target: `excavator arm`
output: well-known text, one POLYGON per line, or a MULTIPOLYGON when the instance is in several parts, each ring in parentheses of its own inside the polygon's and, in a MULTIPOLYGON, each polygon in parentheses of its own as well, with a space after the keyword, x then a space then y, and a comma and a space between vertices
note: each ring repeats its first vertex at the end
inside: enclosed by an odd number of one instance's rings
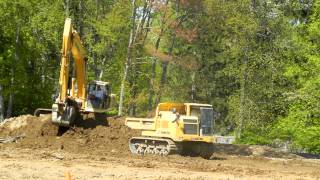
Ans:
POLYGON ((84 102, 86 95, 86 71, 85 69, 86 51, 81 42, 79 34, 73 29, 71 19, 67 18, 65 22, 64 30, 63 34, 62 53, 60 76, 59 83, 60 87, 60 91, 59 102, 65 102, 68 97, 68 86, 70 78, 69 76, 70 64, 70 53, 71 51, 75 64, 76 76, 73 80, 71 89, 70 96, 84 102), (77 93, 75 93, 75 79, 77 84, 77 93))
POLYGON ((52 122, 60 125, 61 126, 69 126, 73 124, 76 118, 80 111, 80 109, 84 109, 86 105, 86 55, 86 51, 81 42, 79 34, 73 29, 71 19, 67 18, 65 22, 63 34, 62 53, 61 65, 59 83, 60 89, 59 96, 56 100, 52 107, 52 122), (71 88, 69 87, 70 83, 70 69, 72 65, 70 61, 71 61, 71 54, 74 61, 75 77, 72 77, 71 88))
MULTIPOLYGON (((73 31, 73 38, 72 49, 71 49, 76 68, 77 90, 76 98, 81 99, 79 100, 84 101, 86 97, 86 52, 81 42, 79 35, 76 31, 73 31)), ((72 83, 72 93, 74 94, 75 85, 76 84, 72 83)))
POLYGON ((88 94, 87 91, 86 68, 86 51, 81 42, 80 37, 76 30, 73 28, 71 19, 67 18, 65 22, 63 34, 61 66, 59 81, 59 96, 52 105, 52 109, 39 108, 33 113, 37 116, 44 114, 52 113, 52 122, 60 126, 64 126, 68 127, 75 124, 75 120, 83 114, 88 113, 105 113, 110 105, 110 100, 112 96, 109 84, 108 82, 98 81, 94 81, 90 83, 90 90, 88 94), (86 98, 89 93, 91 98, 86 98))

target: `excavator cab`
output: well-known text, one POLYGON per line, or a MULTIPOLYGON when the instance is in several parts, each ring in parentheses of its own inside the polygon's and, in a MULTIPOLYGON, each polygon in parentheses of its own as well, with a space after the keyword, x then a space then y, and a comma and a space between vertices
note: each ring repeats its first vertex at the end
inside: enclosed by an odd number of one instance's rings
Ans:
POLYGON ((87 93, 88 91, 87 98, 87 108, 90 109, 94 109, 91 111, 102 111, 106 110, 109 106, 110 102, 110 98, 111 88, 108 82, 98 81, 93 81, 89 83, 88 86, 87 93))

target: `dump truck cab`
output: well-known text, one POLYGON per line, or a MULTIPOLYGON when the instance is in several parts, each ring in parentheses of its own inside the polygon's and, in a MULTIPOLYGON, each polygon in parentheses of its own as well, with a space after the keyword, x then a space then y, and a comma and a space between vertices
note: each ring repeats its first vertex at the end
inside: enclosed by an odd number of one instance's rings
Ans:
POLYGON ((210 138, 213 134, 213 127, 214 123, 213 110, 212 106, 207 104, 186 103, 185 104, 187 110, 186 115, 182 115, 180 119, 180 123, 183 124, 183 134, 185 135, 189 135, 206 136, 210 136, 210 138))

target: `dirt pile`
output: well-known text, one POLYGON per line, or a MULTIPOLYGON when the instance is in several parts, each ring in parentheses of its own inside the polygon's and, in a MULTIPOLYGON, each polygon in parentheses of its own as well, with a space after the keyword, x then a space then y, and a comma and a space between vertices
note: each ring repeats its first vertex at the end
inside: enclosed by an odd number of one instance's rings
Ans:
POLYGON ((0 125, 0 135, 1 137, 8 136, 25 135, 27 137, 36 137, 40 136, 49 135, 53 136, 56 135, 56 130, 57 132, 58 128, 50 123, 50 116, 40 117, 36 117, 29 115, 25 115, 17 117, 7 119, 2 123, 0 125))
POLYGON ((139 132, 130 129, 124 125, 124 118, 112 119, 114 118, 108 118, 107 123, 96 124, 96 126, 92 126, 92 123, 88 122, 89 126, 75 127, 64 130, 59 128, 51 123, 50 116, 36 117, 28 115, 22 116, 6 120, 4 123, 0 124, 0 137, 17 136, 23 135, 26 136, 17 143, 9 144, 7 145, 17 147, 35 149, 47 149, 72 152, 73 153, 83 153, 105 155, 119 155, 130 154, 128 147, 128 141, 132 136, 136 136, 140 134, 139 132))

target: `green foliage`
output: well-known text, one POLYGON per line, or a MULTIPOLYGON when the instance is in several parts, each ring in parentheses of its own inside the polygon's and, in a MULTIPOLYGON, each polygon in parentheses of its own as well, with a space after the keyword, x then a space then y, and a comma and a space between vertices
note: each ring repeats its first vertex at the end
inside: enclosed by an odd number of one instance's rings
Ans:
POLYGON ((0 54, 1 58, 0 82, 4 88, 5 105, 8 100, 7 98, 9 94, 13 94, 14 100, 14 108, 13 115, 17 115, 31 113, 35 108, 43 106, 50 107, 51 93, 54 86, 52 79, 55 78, 56 70, 58 63, 57 59, 58 53, 58 31, 62 31, 61 24, 56 24, 57 20, 64 18, 59 13, 58 1, 55 3, 43 1, 40 4, 35 1, 0 1, 1 16, 0 19, 2 25, 1 30, 1 50, 0 54), (50 5, 51 8, 45 9, 42 7, 50 5))
POLYGON ((319 73, 320 55, 318 51, 319 47, 317 42, 319 38, 319 22, 318 18, 319 1, 315 1, 313 9, 314 13, 309 17, 311 20, 309 24, 304 24, 300 25, 295 36, 296 45, 299 49, 295 58, 296 63, 288 64, 287 69, 284 75, 296 83, 296 89, 288 93, 286 99, 290 105, 288 115, 280 117, 271 134, 274 138, 278 138, 284 141, 287 141, 292 143, 294 149, 315 153, 320 153, 320 131, 319 91, 320 86, 319 82, 320 78, 319 73))
POLYGON ((256 128, 246 129, 241 135, 241 137, 236 139, 236 143, 246 144, 253 145, 257 144, 264 145, 268 145, 272 143, 272 138, 271 140, 270 136, 266 136, 266 134, 270 134, 269 133, 270 128, 267 128, 264 127, 260 128, 256 128))
POLYGON ((117 116, 118 112, 117 109, 113 108, 109 109, 111 110, 108 110, 107 114, 106 112, 107 116, 113 117, 111 116, 117 116))

